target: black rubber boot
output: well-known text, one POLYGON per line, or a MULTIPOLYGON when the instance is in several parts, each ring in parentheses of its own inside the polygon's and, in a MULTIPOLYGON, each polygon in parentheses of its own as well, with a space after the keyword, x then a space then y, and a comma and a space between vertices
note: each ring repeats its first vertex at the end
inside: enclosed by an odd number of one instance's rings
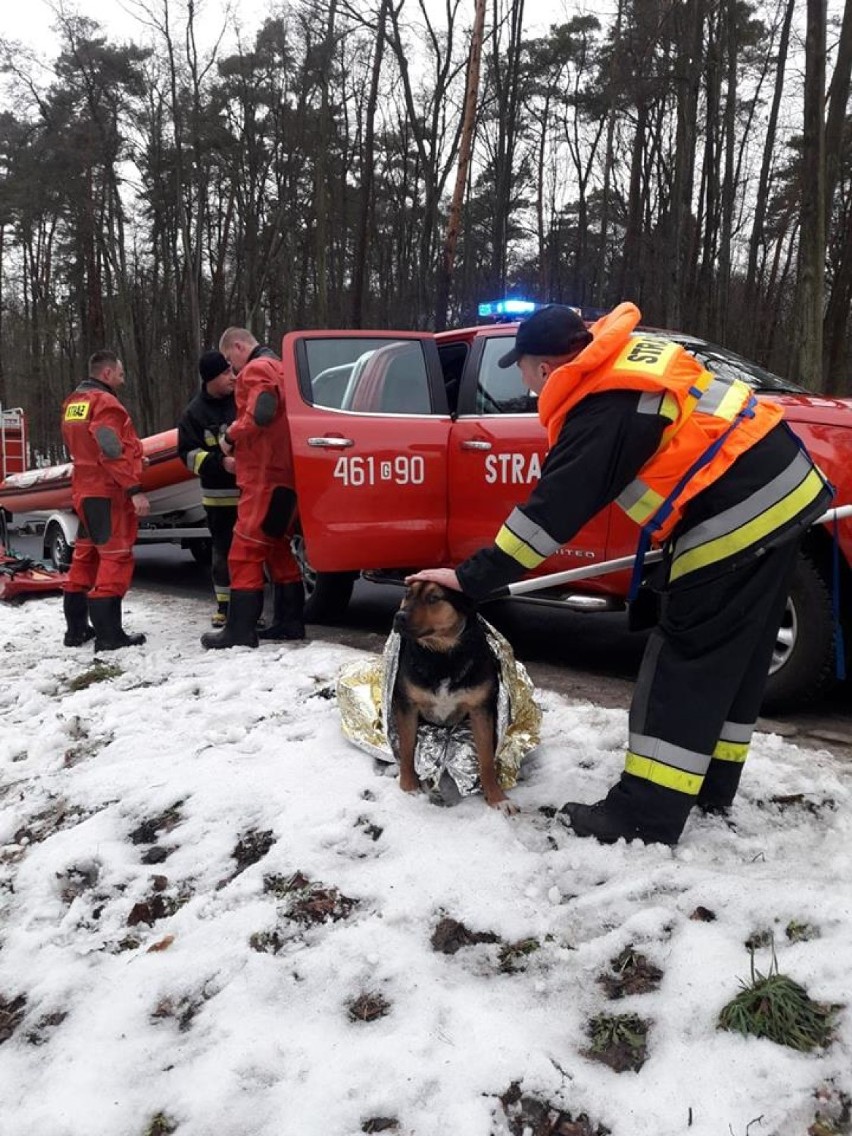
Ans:
POLYGON ((255 648, 259 645, 256 624, 263 607, 263 589, 247 590, 231 589, 227 622, 223 630, 217 633, 207 632, 201 636, 201 645, 207 649, 222 649, 237 646, 246 646, 255 648))
POLYGON ((713 758, 710 763, 697 799, 697 807, 704 813, 726 815, 732 805, 738 789, 744 763, 713 758))
POLYGON ((304 640, 306 632, 304 619, 305 599, 304 589, 301 583, 274 584, 274 614, 272 624, 258 633, 260 640, 304 640))
POLYGON ((677 844, 692 806, 696 802, 694 797, 624 773, 619 782, 612 788, 604 799, 591 805, 567 802, 556 815, 580 837, 593 837, 601 843, 611 844, 622 838, 629 840, 638 839, 646 843, 677 844))
POLYGON ((77 647, 92 639, 95 635, 95 629, 89 624, 88 613, 87 593, 79 591, 65 591, 63 597, 63 605, 67 628, 64 638, 64 646, 69 647, 77 647))
POLYGON ((88 605, 90 619, 95 631, 95 652, 109 651, 144 644, 147 636, 140 633, 129 634, 124 631, 122 624, 122 596, 110 596, 95 599, 89 598, 88 605))

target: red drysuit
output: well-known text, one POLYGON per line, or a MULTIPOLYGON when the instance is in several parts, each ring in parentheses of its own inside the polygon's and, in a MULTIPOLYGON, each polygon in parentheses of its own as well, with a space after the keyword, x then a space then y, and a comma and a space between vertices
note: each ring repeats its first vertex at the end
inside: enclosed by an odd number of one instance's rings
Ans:
POLYGON ((232 589, 255 590, 264 588, 264 563, 274 585, 301 582, 300 570, 290 548, 290 538, 297 519, 291 440, 285 412, 282 364, 269 349, 258 346, 239 373, 235 391, 237 418, 227 429, 226 440, 234 444, 237 483, 240 490, 237 519, 228 561, 232 589))
POLYGON ((107 385, 89 377, 63 403, 61 428, 64 442, 73 463, 72 480, 72 500, 80 525, 66 587, 68 592, 86 592, 93 599, 124 595, 130 586, 133 570, 132 548, 136 538, 138 523, 132 497, 141 492, 142 446, 126 409, 107 385))

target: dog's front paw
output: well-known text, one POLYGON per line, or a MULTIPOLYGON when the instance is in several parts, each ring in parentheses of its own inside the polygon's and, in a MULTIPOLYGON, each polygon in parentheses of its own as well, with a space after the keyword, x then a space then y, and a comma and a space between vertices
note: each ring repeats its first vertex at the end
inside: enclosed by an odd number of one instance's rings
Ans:
POLYGON ((499 811, 505 816, 512 816, 517 815, 520 811, 519 806, 507 797, 502 792, 489 795, 486 795, 486 802, 488 806, 499 811))
POLYGON ((416 775, 408 775, 401 773, 399 779, 399 785, 401 790, 407 793, 414 794, 421 792, 421 785, 416 775))

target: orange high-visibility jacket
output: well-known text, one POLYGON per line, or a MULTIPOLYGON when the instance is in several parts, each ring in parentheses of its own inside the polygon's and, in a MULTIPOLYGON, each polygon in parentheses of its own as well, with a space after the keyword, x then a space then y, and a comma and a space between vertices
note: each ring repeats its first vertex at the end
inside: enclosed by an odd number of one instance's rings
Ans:
POLYGON ((747 383, 714 376, 680 345, 657 334, 632 334, 642 315, 632 303, 623 303, 591 326, 593 340, 580 354, 551 373, 539 397, 539 415, 552 447, 570 410, 586 396, 611 390, 628 389, 659 396, 651 401, 648 411, 670 419, 657 450, 616 501, 635 522, 648 528, 655 540, 664 541, 675 527, 687 502, 718 479, 740 455, 753 446, 777 424, 783 413, 779 406, 756 401, 747 383), (719 450, 678 489, 678 483, 726 431, 719 450), (654 518, 667 501, 665 515, 654 518))

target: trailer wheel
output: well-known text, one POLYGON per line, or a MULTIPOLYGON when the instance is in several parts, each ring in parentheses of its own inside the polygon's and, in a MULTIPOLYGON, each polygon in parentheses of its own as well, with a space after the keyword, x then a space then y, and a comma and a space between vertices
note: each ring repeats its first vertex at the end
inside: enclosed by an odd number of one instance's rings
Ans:
POLYGON ((73 553, 73 547, 68 541, 61 525, 57 521, 53 521, 48 524, 44 534, 43 543, 44 556, 58 571, 66 571, 70 566, 73 553))
POLYGON ((781 712, 806 706, 827 693, 836 684, 834 645, 835 634, 830 585, 814 559, 806 553, 800 553, 782 623, 779 629, 763 703, 763 712, 781 712))
POLYGON ((303 535, 299 532, 291 539, 291 548, 300 568, 306 595, 305 618, 308 623, 331 623, 343 617, 348 607, 355 582, 358 574, 349 572, 328 573, 316 572, 307 559, 303 535))

